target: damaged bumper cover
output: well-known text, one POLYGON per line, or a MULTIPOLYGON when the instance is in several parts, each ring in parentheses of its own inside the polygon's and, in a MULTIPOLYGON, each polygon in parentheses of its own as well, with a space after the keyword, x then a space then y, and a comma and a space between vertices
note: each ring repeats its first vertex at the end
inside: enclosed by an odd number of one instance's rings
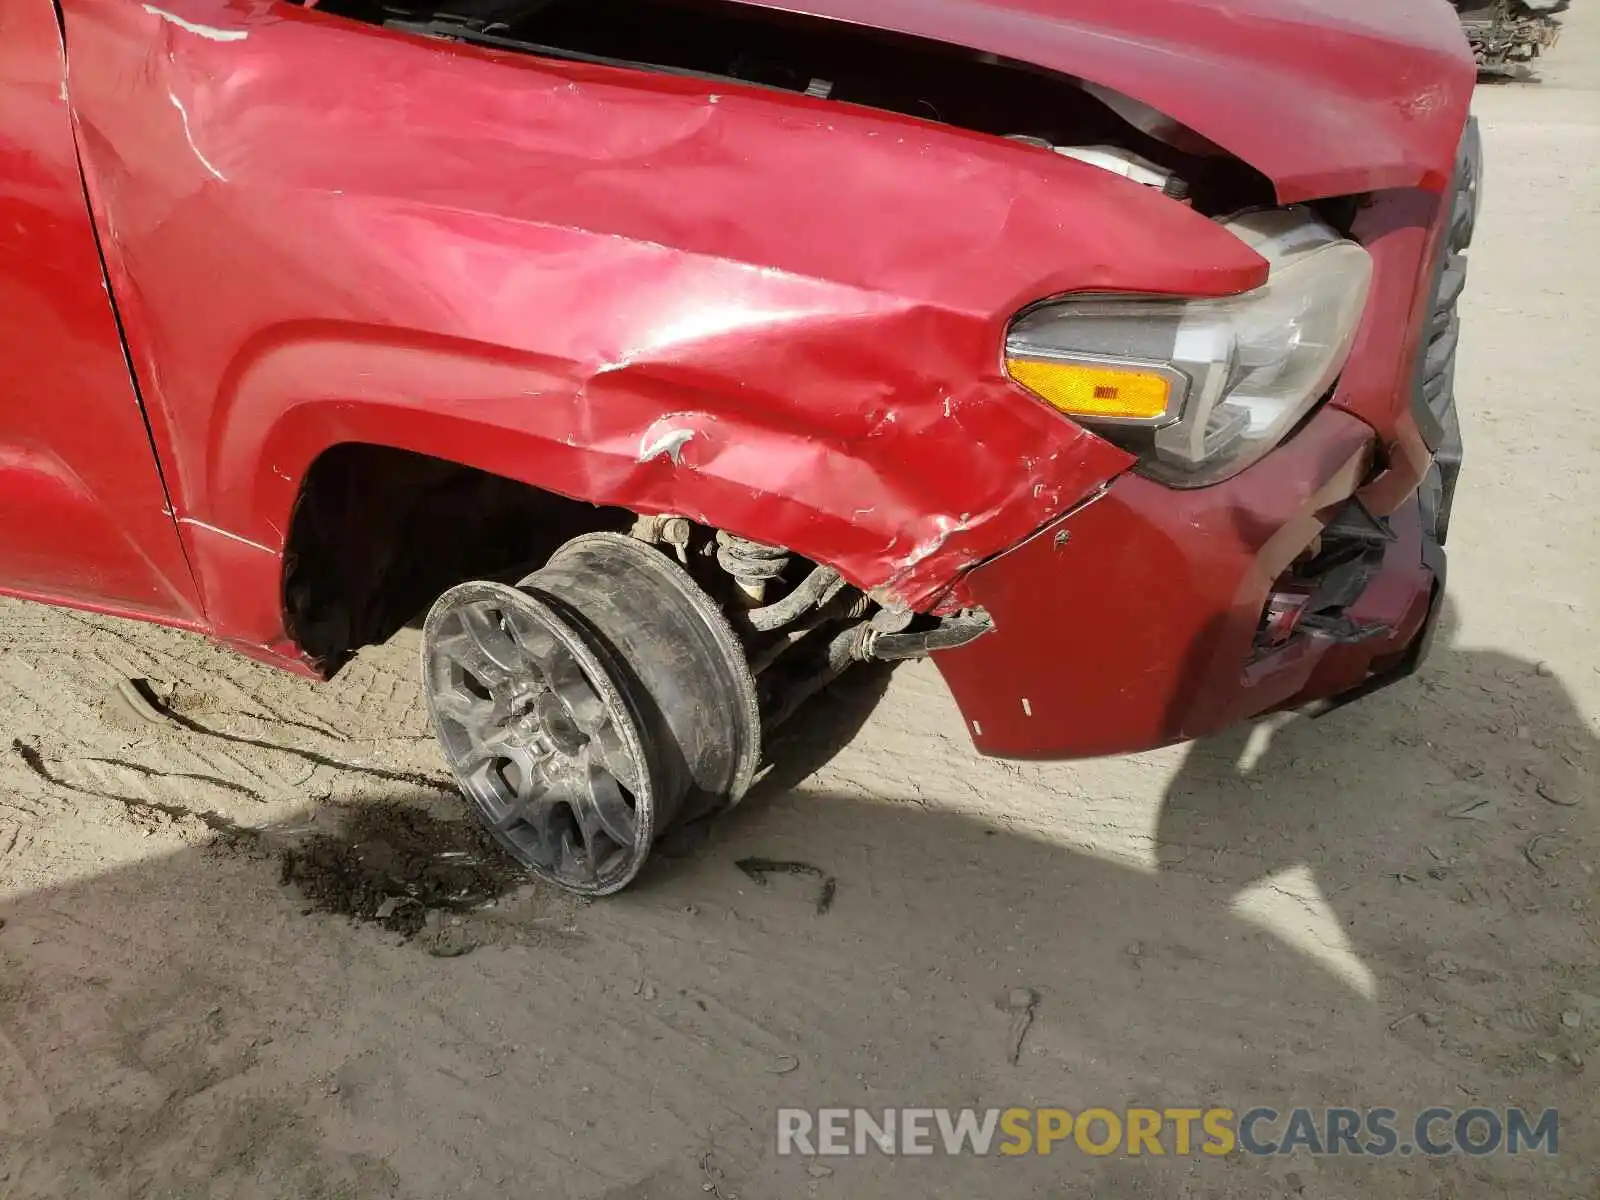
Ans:
POLYGON ((1073 758, 1142 750, 1206 735, 1254 715, 1364 688, 1374 677, 1391 681, 1416 654, 1442 599, 1442 556, 1415 497, 1387 519, 1392 538, 1358 598, 1342 613, 1353 638, 1310 629, 1264 649, 1261 635, 1275 586, 1358 490, 1372 463, 1372 429, 1330 407, 1321 411, 1295 439, 1235 480, 1184 494, 1133 476, 969 577, 970 593, 993 617, 995 630, 979 642, 936 658, 982 752, 1009 758, 1073 758))
POLYGON ((1379 283, 1362 338, 1338 392, 1287 442, 1238 476, 1209 488, 1179 492, 1130 474, 1009 553, 971 573, 966 593, 992 616, 996 630, 982 641, 936 658, 982 752, 1016 758, 1073 758, 1142 750, 1203 736, 1269 711, 1315 704, 1324 714, 1414 674, 1432 648, 1445 601, 1447 540, 1463 451, 1454 385, 1461 294, 1478 212, 1483 164, 1478 130, 1470 121, 1460 143, 1452 189, 1431 220, 1424 256, 1408 254, 1403 222, 1379 215, 1364 226, 1389 232, 1373 240, 1379 283), (1423 307, 1402 327, 1388 318, 1397 280, 1419 265, 1423 307), (1392 409, 1362 399, 1367 372, 1391 378, 1392 409), (1303 578, 1323 562, 1335 564, 1310 586, 1303 578), (1374 517, 1368 501, 1389 515, 1374 517))

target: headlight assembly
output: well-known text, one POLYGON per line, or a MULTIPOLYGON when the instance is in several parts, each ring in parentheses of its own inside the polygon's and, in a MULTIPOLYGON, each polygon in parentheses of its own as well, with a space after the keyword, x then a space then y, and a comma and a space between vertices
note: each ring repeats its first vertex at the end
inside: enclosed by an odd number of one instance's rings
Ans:
POLYGON ((1198 487, 1227 479, 1269 452, 1323 399, 1345 365, 1364 311, 1372 276, 1371 256, 1361 247, 1344 239, 1304 208, 1253 212, 1227 225, 1271 263, 1269 282, 1251 293, 1219 300, 1088 298, 1050 302, 1027 311, 1012 324, 1006 347, 1007 369, 1017 383, 1069 416, 1140 456, 1140 471, 1176 487, 1198 487))

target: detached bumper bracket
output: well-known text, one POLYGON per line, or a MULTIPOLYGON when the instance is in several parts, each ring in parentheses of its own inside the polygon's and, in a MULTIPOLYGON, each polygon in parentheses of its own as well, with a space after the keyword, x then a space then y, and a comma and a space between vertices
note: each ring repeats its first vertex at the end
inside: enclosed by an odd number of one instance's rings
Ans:
POLYGON ((1433 574, 1434 582, 1427 615, 1417 636, 1408 648, 1403 659, 1389 670, 1372 676, 1355 688, 1325 702, 1310 713, 1315 718, 1324 717, 1414 675, 1430 656, 1443 610, 1447 584, 1447 554, 1434 532, 1439 523, 1439 515, 1433 508, 1428 492, 1425 488, 1419 497, 1422 522, 1421 560, 1424 566, 1433 574))

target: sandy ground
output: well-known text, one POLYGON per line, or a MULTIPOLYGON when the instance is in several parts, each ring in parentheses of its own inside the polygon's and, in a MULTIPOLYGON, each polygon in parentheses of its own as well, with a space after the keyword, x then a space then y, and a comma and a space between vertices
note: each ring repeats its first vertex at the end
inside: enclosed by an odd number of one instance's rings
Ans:
POLYGON ((585 906, 474 867, 477 851, 425 733, 406 641, 367 655, 326 689, 268 672, 183 635, 8 602, 0 615, 0 1196, 744 1198, 783 1197, 1593 1197, 1599 1159, 1600 987, 1597 602, 1600 598, 1600 355, 1600 8, 1580 3, 1542 85, 1495 89, 1480 96, 1493 170, 1475 261, 1461 392, 1470 454, 1451 543, 1454 606, 1442 649, 1421 678, 1323 722, 1279 721, 1204 745, 1090 764, 1037 766, 978 761, 932 668, 903 669, 863 726, 871 686, 857 686, 791 755, 796 773, 845 736, 850 744, 796 788, 774 783, 696 846, 676 847, 625 897, 585 906), (1557 1159, 1286 1160, 1162 1158, 803 1161, 774 1154, 774 1110, 786 1105, 1141 1105, 1560 1106, 1564 1125, 1557 1159), (279 874, 283 849, 314 857, 351 826, 414 872, 413 845, 456 847, 431 885, 498 901, 410 936, 319 911, 279 874), (184 725, 132 726, 105 702, 115 681, 132 675, 167 685, 184 725), (783 877, 759 887, 734 865, 748 855, 813 862, 838 881, 835 903, 819 915, 815 879, 783 877), (1040 997, 1016 1065, 1006 999, 1018 988, 1040 997))

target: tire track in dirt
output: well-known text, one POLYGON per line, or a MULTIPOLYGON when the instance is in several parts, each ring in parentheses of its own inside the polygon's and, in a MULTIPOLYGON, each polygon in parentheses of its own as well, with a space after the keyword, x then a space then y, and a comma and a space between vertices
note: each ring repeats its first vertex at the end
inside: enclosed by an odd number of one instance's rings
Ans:
POLYGON ((415 644, 379 647, 361 655, 337 681, 322 685, 269 669, 188 633, 0 599, 4 653, 0 655, 0 697, 11 734, 35 754, 44 776, 19 752, 0 764, 0 813, 27 824, 61 815, 63 794, 105 797, 142 822, 188 811, 242 826, 261 822, 249 809, 411 794, 455 797, 456 785, 440 770, 414 678, 415 644), (115 691, 140 680, 154 706, 128 706, 115 691))
POLYGON ((87 763, 105 765, 132 772, 146 779, 173 780, 200 783, 215 787, 241 795, 258 803, 264 803, 264 796, 250 787, 216 775, 161 770, 137 763, 115 758, 88 757, 78 760, 87 763))
MULTIPOLYGON (((121 805, 130 812, 152 816, 163 816, 172 821, 197 820, 216 832, 236 836, 253 837, 256 832, 239 825, 221 814, 210 810, 202 810, 103 791, 70 782, 51 770, 37 749, 14 737, 10 748, 37 778, 52 787, 121 805)), ((213 783, 224 781, 208 780, 213 783)))
POLYGON ((418 771, 394 770, 334 757, 303 747, 252 737, 211 726, 170 708, 165 715, 187 732, 237 745, 289 755, 311 764, 360 775, 386 782, 401 783, 454 795, 458 790, 453 782, 418 771))

